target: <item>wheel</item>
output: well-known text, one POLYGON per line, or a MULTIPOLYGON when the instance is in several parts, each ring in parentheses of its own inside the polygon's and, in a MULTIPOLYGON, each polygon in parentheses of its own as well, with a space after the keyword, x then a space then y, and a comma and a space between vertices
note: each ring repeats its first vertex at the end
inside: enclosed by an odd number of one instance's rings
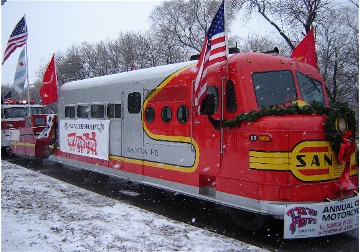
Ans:
POLYGON ((11 151, 10 147, 1 147, 1 155, 2 159, 9 158, 11 157, 11 151))
POLYGON ((98 173, 85 170, 83 170, 83 173, 84 183, 90 185, 97 185, 95 186, 105 185, 109 178, 109 176, 107 175, 98 173))
POLYGON ((237 209, 230 209, 229 214, 233 221, 235 225, 243 229, 249 230, 252 231, 256 231, 262 228, 269 216, 250 212, 245 211, 237 209))

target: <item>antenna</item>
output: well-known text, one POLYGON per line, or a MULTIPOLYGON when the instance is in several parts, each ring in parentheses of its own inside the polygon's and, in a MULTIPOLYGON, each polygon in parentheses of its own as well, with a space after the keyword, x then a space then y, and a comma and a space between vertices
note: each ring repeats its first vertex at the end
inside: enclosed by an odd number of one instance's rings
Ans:
POLYGON ((262 52, 263 53, 268 54, 273 53, 278 54, 279 52, 279 50, 276 46, 274 49, 270 51, 262 52))

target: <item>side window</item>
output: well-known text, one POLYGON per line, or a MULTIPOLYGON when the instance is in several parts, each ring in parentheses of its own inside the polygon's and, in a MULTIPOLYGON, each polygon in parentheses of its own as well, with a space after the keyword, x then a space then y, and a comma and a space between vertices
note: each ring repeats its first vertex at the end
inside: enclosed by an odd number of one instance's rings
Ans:
POLYGON ((100 104, 92 104, 91 107, 91 118, 104 118, 105 113, 105 109, 104 105, 100 104))
POLYGON ((154 121, 155 117, 155 109, 153 107, 149 106, 149 108, 148 106, 145 112, 145 118, 148 123, 152 123, 154 121))
POLYGON ((132 92, 134 93, 129 93, 128 98, 128 112, 131 114, 138 114, 141 110, 141 94, 138 92, 132 92))
POLYGON ((110 118, 121 118, 121 104, 108 104, 107 109, 107 117, 110 118))
POLYGON ((77 108, 77 117, 80 118, 89 118, 89 106, 87 105, 78 105, 77 108))
POLYGON ((65 118, 75 118, 75 106, 66 106, 65 109, 65 118))
POLYGON ((32 123, 31 117, 27 117, 26 119, 25 117, 25 126, 28 127, 32 127, 33 126, 32 123))
POLYGON ((302 97, 305 102, 310 103, 314 101, 324 104, 324 96, 323 94, 321 82, 312 78, 311 77, 306 75, 299 72, 296 72, 297 79, 299 84, 300 90, 302 97))
POLYGON ((38 118, 34 118, 34 126, 45 126, 46 124, 46 118, 42 117, 38 118))
POLYGON ((172 112, 170 107, 169 106, 165 106, 162 110, 161 114, 163 122, 168 123, 171 121, 172 116, 172 112))
POLYGON ((226 110, 230 113, 232 113, 236 111, 237 110, 237 106, 235 90, 233 81, 229 80, 226 84, 226 110))
POLYGON ((43 114, 44 112, 43 113, 43 108, 32 107, 31 109, 31 113, 32 115, 37 114, 43 114))
POLYGON ((211 115, 217 112, 219 107, 219 92, 217 87, 215 86, 207 86, 207 91, 206 96, 202 102, 201 105, 200 110, 200 114, 207 115, 211 115))
POLYGON ((182 105, 178 108, 177 113, 177 118, 180 123, 183 124, 187 122, 189 116, 189 112, 187 107, 184 105, 182 105))

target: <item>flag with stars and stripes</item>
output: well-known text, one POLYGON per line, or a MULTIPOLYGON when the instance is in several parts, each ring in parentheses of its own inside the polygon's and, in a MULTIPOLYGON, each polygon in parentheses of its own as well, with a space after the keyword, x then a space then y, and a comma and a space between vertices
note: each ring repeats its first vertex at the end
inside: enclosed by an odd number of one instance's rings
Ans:
POLYGON ((228 51, 225 30, 224 2, 223 0, 206 34, 205 40, 202 49, 197 65, 198 70, 194 86, 195 106, 198 107, 206 96, 207 86, 207 75, 208 67, 216 63, 221 62, 227 60, 228 51))
POLYGON ((11 91, 10 91, 2 98, 1 103, 2 104, 11 100, 11 91))
POLYGON ((21 94, 24 90, 25 86, 25 82, 27 77, 27 70, 25 52, 25 48, 24 46, 20 54, 16 70, 15 75, 13 86, 13 87, 17 93, 21 94))
POLYGON ((4 58, 2 64, 4 64, 4 63, 16 49, 16 48, 21 47, 26 44, 28 35, 26 23, 25 19, 25 15, 17 24, 10 36, 9 40, 8 41, 4 55, 4 58))

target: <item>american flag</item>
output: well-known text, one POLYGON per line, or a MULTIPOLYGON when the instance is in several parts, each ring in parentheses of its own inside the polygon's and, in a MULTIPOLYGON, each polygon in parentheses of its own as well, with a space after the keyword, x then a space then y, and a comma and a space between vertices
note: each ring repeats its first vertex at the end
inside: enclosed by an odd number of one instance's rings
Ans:
POLYGON ((6 102, 11 100, 11 91, 9 91, 1 100, 1 102, 2 104, 6 102))
POLYGON ((198 70, 195 82, 194 92, 195 98, 195 106, 199 106, 206 95, 207 85, 207 75, 208 67, 218 62, 222 61, 227 60, 227 56, 228 52, 226 39, 225 32, 224 7, 224 0, 223 0, 206 34, 206 36, 198 62, 197 66, 198 70))
POLYGON ((16 48, 21 47, 25 44, 26 44, 28 34, 25 19, 25 15, 17 24, 10 36, 7 45, 4 55, 4 58, 2 64, 4 64, 4 63, 16 49, 16 48))

